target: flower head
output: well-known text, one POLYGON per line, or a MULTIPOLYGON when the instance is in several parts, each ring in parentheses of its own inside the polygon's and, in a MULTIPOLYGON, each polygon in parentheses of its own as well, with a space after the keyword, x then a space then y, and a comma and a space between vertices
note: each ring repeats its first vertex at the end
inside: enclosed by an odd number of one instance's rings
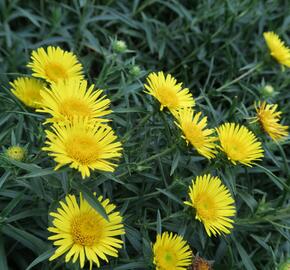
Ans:
POLYGON ((278 35, 273 32, 266 32, 263 34, 268 47, 270 51, 271 56, 275 58, 281 65, 286 65, 284 66, 290 67, 290 49, 286 46, 285 45, 283 41, 282 42, 278 35))
POLYGON ((190 201, 187 201, 184 203, 196 209, 196 219, 202 222, 204 226, 206 231, 209 236, 223 233, 228 234, 230 233, 230 229, 233 228, 233 221, 230 217, 234 216, 236 212, 234 204, 234 200, 226 186, 222 184, 221 180, 217 177, 214 177, 209 174, 205 175, 196 177, 195 181, 193 180, 189 191, 189 195, 190 201))
POLYGON ((194 255, 193 262, 193 268, 191 269, 196 270, 211 270, 212 268, 210 262, 209 262, 203 258, 198 256, 197 254, 195 257, 194 255))
POLYGON ((104 260, 108 263, 108 255, 115 257, 118 257, 118 251, 122 246, 123 241, 116 237, 125 234, 120 213, 115 211, 116 206, 107 199, 103 200, 102 195, 98 199, 108 216, 109 222, 104 218, 80 195, 80 201, 78 204, 76 197, 73 195, 67 195, 65 198, 65 202, 60 201, 60 206, 56 212, 51 212, 50 214, 53 218, 52 222, 53 226, 48 228, 49 233, 50 232, 54 234, 47 239, 54 241, 53 244, 58 247, 50 258, 50 262, 66 253, 65 260, 68 263, 71 259, 74 264, 78 259, 82 269, 85 264, 85 260, 89 261, 91 270, 93 262, 100 268, 100 259, 104 260))
POLYGON ((103 92, 102 90, 94 91, 94 85, 91 85, 87 90, 87 81, 83 80, 83 81, 76 79, 70 79, 68 80, 62 80, 51 84, 51 89, 46 89, 41 91, 42 101, 41 108, 37 111, 48 113, 53 117, 46 122, 61 122, 72 121, 76 117, 82 117, 103 122, 108 120, 100 118, 112 112, 108 108, 110 104, 110 101, 105 95, 101 96, 103 92))
POLYGON ((187 142, 190 142, 193 147, 202 155, 209 159, 213 158, 215 156, 216 150, 215 151, 216 146, 214 142, 218 139, 212 135, 215 131, 214 129, 210 129, 206 128, 207 124, 207 116, 200 119, 201 115, 200 111, 194 115, 192 108, 185 108, 180 110, 179 109, 177 116, 176 115, 177 120, 176 124, 182 131, 184 135, 183 137, 187 142))
POLYGON ((265 102, 259 102, 257 107, 256 103, 255 105, 257 114, 255 118, 255 121, 259 121, 259 122, 263 129, 272 139, 276 141, 286 136, 288 136, 288 126, 285 126, 279 123, 281 116, 282 113, 279 111, 277 111, 278 105, 276 104, 268 104, 265 102))
POLYGON ((39 108, 41 100, 40 90, 44 89, 45 85, 42 81, 41 81, 34 78, 21 77, 23 78, 18 78, 9 84, 12 86, 11 92, 20 100, 27 106, 34 108, 39 108))
POLYGON ((67 164, 81 172, 82 178, 90 176, 90 170, 114 171, 116 164, 112 163, 111 160, 121 157, 121 143, 116 140, 117 138, 113 131, 109 126, 102 124, 93 124, 86 119, 81 119, 75 118, 72 122, 62 125, 55 124, 52 128, 53 131, 46 130, 47 139, 46 144, 47 146, 42 149, 50 153, 50 154, 58 164, 55 169, 57 169, 67 164))
POLYGON ((245 126, 233 123, 225 123, 216 129, 217 131, 220 144, 219 148, 226 154, 228 158, 235 166, 238 162, 245 165, 250 166, 256 161, 261 159, 264 156, 262 146, 255 135, 245 127, 245 126))
POLYGON ((26 153, 26 149, 24 147, 18 146, 11 146, 5 151, 5 155, 9 158, 17 161, 22 161, 25 157, 26 153))
POLYGON ((126 51, 127 50, 127 46, 125 42, 126 41, 121 40, 117 40, 113 42, 113 50, 118 53, 122 53, 126 51))
POLYGON ((56 82, 60 80, 72 78, 83 79, 83 75, 82 73, 83 67, 78 61, 77 57, 73 53, 62 50, 60 47, 55 47, 49 46, 46 52, 44 48, 40 48, 32 52, 31 61, 27 66, 33 70, 33 76, 37 77, 42 78, 49 82, 56 82))
POLYGON ((153 96, 159 101, 161 105, 160 110, 163 110, 164 107, 167 107, 171 112, 175 112, 182 108, 188 107, 192 107, 196 104, 188 88, 182 89, 182 83, 177 83, 176 79, 169 74, 165 77, 164 73, 162 71, 157 74, 153 72, 148 75, 147 80, 147 84, 144 85, 147 90, 145 92, 153 96))
POLYGON ((156 270, 186 270, 191 263, 192 253, 189 246, 185 240, 181 236, 175 235, 172 233, 165 232, 161 235, 157 235, 157 239, 153 246, 154 260, 153 262, 156 266, 156 270))

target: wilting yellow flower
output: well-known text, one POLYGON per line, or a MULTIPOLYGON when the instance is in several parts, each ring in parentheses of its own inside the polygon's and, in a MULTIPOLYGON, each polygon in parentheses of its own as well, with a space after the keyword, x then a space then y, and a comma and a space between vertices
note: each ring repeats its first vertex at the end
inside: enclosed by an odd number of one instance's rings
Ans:
POLYGON ((54 234, 47 239, 54 241, 53 244, 58 247, 50 258, 49 260, 51 261, 66 253, 65 260, 67 263, 72 259, 73 264, 79 259, 80 267, 83 268, 87 259, 89 261, 91 270, 93 262, 100 268, 100 259, 104 260, 108 262, 108 256, 118 257, 118 251, 122 246, 123 241, 116 237, 125 234, 120 213, 113 210, 117 207, 107 199, 103 200, 102 195, 98 199, 104 208, 109 219, 109 222, 104 218, 80 195, 80 201, 78 204, 76 197, 73 195, 67 195, 65 198, 65 202, 60 201, 61 207, 55 212, 51 212, 50 214, 53 218, 53 227, 49 227, 47 230, 54 234))
POLYGON ((110 101, 105 95, 101 96, 103 92, 102 90, 94 91, 94 85, 91 85, 87 90, 87 81, 81 81, 77 79, 71 79, 67 80, 61 80, 56 83, 52 83, 50 89, 41 90, 42 102, 42 107, 37 111, 51 114, 52 118, 47 120, 47 122, 61 122, 72 121, 76 117, 83 117, 103 122, 108 120, 100 118, 112 112, 108 108, 110 104, 110 101))
POLYGON ((33 78, 21 77, 23 78, 18 78, 9 84, 12 86, 11 92, 20 100, 26 105, 33 108, 39 108, 41 100, 40 90, 44 89, 45 85, 42 81, 33 78))
POLYGON ((271 56, 275 58, 279 63, 288 67, 290 67, 290 49, 286 46, 285 45, 283 41, 282 42, 278 35, 273 32, 266 32, 263 34, 268 47, 270 50, 270 52, 271 56))
POLYGON ((167 107, 171 112, 175 112, 179 109, 187 107, 192 107, 196 104, 188 88, 182 89, 182 83, 177 83, 176 79, 169 74, 165 77, 164 72, 158 72, 158 74, 153 72, 148 75, 147 80, 147 84, 144 85, 148 91, 144 91, 153 96, 159 101, 161 105, 160 110, 163 110, 164 107, 167 107))
POLYGON ((9 158, 17 161, 22 161, 25 157, 26 153, 26 149, 24 147, 18 146, 11 146, 5 151, 5 155, 9 158))
POLYGON ((49 46, 46 52, 43 47, 36 50, 32 52, 31 61, 27 66, 31 68, 33 72, 33 76, 37 77, 42 78, 49 82, 56 82, 59 80, 72 78, 81 79, 83 78, 83 67, 78 61, 77 57, 73 53, 62 50, 60 47, 55 47, 49 46))
POLYGON ((192 268, 189 269, 196 270, 211 270, 212 268, 210 262, 209 262, 205 259, 196 255, 195 257, 194 255, 193 261, 192 268))
POLYGON ((189 195, 190 201, 187 201, 184 203, 196 209, 196 219, 202 222, 204 226, 206 231, 209 236, 223 233, 228 234, 230 233, 230 229, 233 228, 233 219, 229 218, 234 216, 236 212, 234 204, 234 200, 226 186, 222 184, 221 180, 217 177, 214 177, 209 174, 205 175, 196 177, 196 179, 192 181, 192 186, 190 186, 189 195))
POLYGON ((235 165, 239 162, 245 165, 250 166, 256 161, 260 160, 264 156, 261 142, 259 142, 256 136, 252 132, 248 130, 245 126, 233 123, 225 123, 216 129, 217 131, 220 144, 219 148, 225 153, 230 161, 235 165))
POLYGON ((81 119, 75 118, 72 122, 63 125, 55 124, 52 128, 52 132, 48 130, 46 132, 47 137, 46 146, 42 149, 51 153, 48 154, 53 157, 57 164, 55 170, 69 163, 71 168, 74 168, 81 172, 82 178, 90 176, 90 170, 114 171, 116 164, 112 163, 111 160, 121 157, 121 142, 116 141, 117 137, 109 126, 102 124, 101 125, 93 124, 85 119, 81 119))
POLYGON ((265 102, 259 102, 257 107, 256 103, 255 106, 257 114, 254 121, 259 121, 260 124, 264 130, 272 139, 276 141, 286 136, 288 136, 288 126, 281 125, 279 122, 282 114, 280 111, 277 111, 278 105, 276 104, 268 104, 265 102))
POLYGON ((171 233, 165 232, 161 235, 157 235, 157 239, 153 246, 154 260, 153 262, 156 266, 156 270, 186 270, 191 263, 192 253, 189 246, 185 240, 181 236, 171 233))
POLYGON ((209 159, 213 158, 215 156, 216 150, 215 151, 216 146, 214 142, 218 139, 212 135, 215 131, 214 129, 210 129, 206 128, 207 124, 207 116, 200 119, 201 115, 200 111, 194 115, 192 108, 186 108, 178 111, 178 113, 176 116, 177 120, 176 124, 183 132, 184 136, 181 136, 188 142, 186 143, 190 142, 193 147, 202 155, 209 159))

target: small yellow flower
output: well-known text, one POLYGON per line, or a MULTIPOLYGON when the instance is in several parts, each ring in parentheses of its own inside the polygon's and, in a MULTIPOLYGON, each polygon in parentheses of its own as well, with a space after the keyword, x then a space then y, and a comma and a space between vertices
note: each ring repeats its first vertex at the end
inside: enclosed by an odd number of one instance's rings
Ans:
POLYGON ((161 235, 157 235, 157 239, 153 246, 154 260, 153 262, 156 266, 156 270, 186 270, 191 263, 192 253, 189 246, 185 240, 181 236, 171 233, 165 232, 161 235))
POLYGON ((280 64, 285 66, 290 67, 290 50, 279 37, 278 35, 273 32, 266 32, 263 34, 268 47, 270 51, 271 56, 275 58, 280 64))
POLYGON ((217 131, 220 144, 219 148, 225 153, 230 161, 235 165, 239 162, 244 165, 251 166, 256 161, 260 160, 264 156, 261 142, 259 142, 256 136, 252 132, 248 130, 245 126, 233 123, 225 123, 216 129, 217 131))
POLYGON ((147 80, 147 84, 144 85, 147 90, 146 93, 151 95, 159 101, 161 105, 160 110, 163 110, 164 107, 167 107, 171 112, 175 112, 181 108, 192 107, 196 104, 188 88, 182 89, 182 83, 177 83, 176 79, 169 74, 165 77, 164 73, 162 71, 157 74, 153 72, 148 75, 147 80))
POLYGON ((177 120, 176 124, 182 131, 184 135, 183 137, 187 142, 190 142, 193 147, 202 155, 209 159, 215 157, 216 151, 216 146, 214 142, 218 139, 212 135, 215 131, 214 129, 210 129, 206 128, 207 124, 207 117, 200 118, 201 114, 200 112, 195 114, 191 108, 186 108, 179 110, 176 116, 177 120))
POLYGON ((56 82, 59 80, 73 78, 79 79, 83 79, 83 67, 78 61, 77 57, 73 53, 62 50, 60 47, 55 47, 49 46, 46 52, 44 48, 40 48, 32 52, 31 61, 27 66, 31 68, 33 72, 33 76, 37 77, 42 78, 49 82, 56 82))
POLYGON ((22 161, 25 157, 26 153, 26 149, 24 147, 18 146, 13 146, 9 147, 5 152, 5 154, 8 158, 18 161, 22 161))
POLYGON ((190 186, 189 195, 190 201, 187 201, 184 203, 196 209, 196 219, 202 222, 204 226, 206 231, 209 236, 223 233, 228 234, 233 227, 233 219, 229 218, 235 216, 236 210, 234 204, 234 200, 226 186, 222 184, 221 180, 217 177, 214 177, 209 174, 207 175, 199 176, 194 180, 192 182, 192 186, 190 186))
POLYGON ((281 125, 279 122, 282 114, 280 111, 277 111, 278 105, 276 104, 268 104, 265 102, 259 102, 257 107, 256 103, 255 106, 257 114, 255 118, 255 121, 259 121, 260 124, 264 130, 272 139, 276 141, 281 139, 284 137, 288 136, 288 126, 281 125))
POLYGON ((51 212, 50 214, 53 218, 52 222, 53 226, 48 228, 49 233, 50 232, 54 234, 47 239, 54 241, 53 244, 58 247, 50 258, 49 260, 52 261, 66 253, 65 260, 68 263, 71 259, 74 264, 78 259, 81 268, 83 268, 87 259, 89 261, 91 270, 93 262, 100 268, 100 259, 104 260, 108 262, 108 256, 118 257, 118 251, 122 246, 123 241, 116 237, 125 234, 124 227, 122 223, 122 218, 119 212, 113 210, 117 207, 107 199, 103 200, 102 195, 98 199, 104 208, 109 219, 109 222, 101 216, 80 194, 80 201, 78 204, 76 197, 73 195, 67 195, 65 198, 65 202, 60 201, 61 207, 57 208, 57 212, 51 212))
POLYGON ((117 137, 109 126, 102 124, 100 125, 96 123, 93 124, 86 119, 81 119, 75 118, 71 123, 67 123, 63 125, 55 124, 52 128, 53 131, 46 130, 47 139, 46 144, 47 146, 43 148, 44 151, 48 151, 50 156, 52 156, 57 163, 56 170, 65 165, 70 164, 70 167, 76 169, 81 172, 82 178, 90 176, 90 170, 99 170, 113 172, 117 165, 110 161, 121 157, 121 142, 116 141, 117 137))
POLYGON ((110 101, 105 95, 101 96, 103 92, 102 90, 94 91, 94 85, 91 85, 87 90, 87 81, 76 79, 71 79, 67 80, 62 80, 55 83, 51 83, 50 89, 41 90, 42 102, 41 107, 38 111, 50 114, 53 118, 48 119, 47 122, 59 123, 60 122, 72 121, 76 117, 82 117, 102 122, 109 121, 102 118, 100 118, 112 112, 109 109, 110 101))
POLYGON ((11 92, 20 100, 27 106, 31 107, 32 108, 39 108, 41 100, 40 90, 44 89, 45 85, 42 81, 32 78, 22 77, 24 78, 18 78, 9 84, 12 86, 11 92))

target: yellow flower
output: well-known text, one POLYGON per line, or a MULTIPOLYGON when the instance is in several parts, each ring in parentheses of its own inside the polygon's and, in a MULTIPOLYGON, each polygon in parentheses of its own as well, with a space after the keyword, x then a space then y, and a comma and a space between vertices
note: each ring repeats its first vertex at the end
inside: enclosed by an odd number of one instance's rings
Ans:
POLYGON ((225 152, 229 160, 235 165, 239 162, 245 165, 250 166, 256 161, 261 159, 264 156, 262 146, 255 135, 245 127, 245 126, 233 123, 225 123, 216 129, 217 131, 220 144, 219 148, 224 152, 225 152))
POLYGON ((86 119, 81 119, 75 118, 72 122, 62 125, 55 124, 52 128, 52 132, 48 130, 46 132, 47 137, 46 146, 42 149, 51 153, 48 154, 53 157, 57 164, 55 170, 69 163, 71 168, 74 168, 81 172, 82 178, 90 176, 90 170, 114 171, 116 164, 112 163, 110 160, 118 158, 121 156, 121 143, 116 140, 117 138, 113 131, 109 126, 102 124, 93 124, 86 119))
POLYGON ((73 53, 62 50, 60 47, 55 47, 49 46, 46 52, 43 47, 36 50, 32 52, 31 61, 27 66, 33 70, 33 76, 37 77, 42 78, 49 82, 56 82, 59 80, 72 78, 83 79, 83 67, 78 61, 77 57, 73 53))
POLYGON ((286 46, 285 45, 283 41, 282 42, 278 35, 273 32, 266 32, 263 34, 268 47, 270 51, 271 56, 275 58, 279 63, 288 67, 290 67, 290 49, 286 46))
POLYGON ((195 182, 193 179, 189 192, 190 201, 187 201, 184 203, 196 209, 196 219, 202 222, 208 235, 209 236, 223 233, 228 234, 233 227, 233 221, 230 217, 234 216, 236 212, 234 204, 234 200, 226 186, 222 184, 221 180, 217 177, 214 177, 209 174, 205 175, 196 177, 195 182))
POLYGON ((18 161, 22 161, 25 157, 26 153, 26 149, 24 147, 18 146, 13 146, 9 147, 5 152, 5 154, 8 158, 18 161))
POLYGON ((255 121, 259 121, 260 124, 264 130, 272 139, 276 141, 286 136, 288 136, 288 126, 284 126, 279 123, 281 116, 282 113, 280 111, 276 111, 279 105, 275 104, 266 104, 266 102, 259 102, 257 107, 255 103, 255 106, 257 114, 255 118, 255 121))
POLYGON ((24 78, 18 78, 11 83, 10 81, 10 85, 12 86, 11 92, 20 100, 26 105, 33 108, 39 108, 41 100, 41 97, 40 92, 45 86, 45 84, 39 80, 32 78, 22 77, 24 78))
POLYGON ((83 81, 76 79, 70 79, 68 80, 62 80, 51 84, 51 89, 46 89, 41 91, 42 101, 42 107, 37 111, 51 114, 52 118, 47 120, 47 122, 61 122, 72 121, 76 117, 85 117, 91 120, 92 119, 103 122, 108 120, 100 118, 112 112, 108 109, 110 101, 105 95, 101 96, 103 92, 102 90, 93 91, 94 89, 94 84, 87 89, 87 81, 83 80, 83 81))
POLYGON ((192 107, 196 104, 188 88, 182 89, 182 83, 177 83, 176 79, 169 74, 165 77, 164 72, 158 72, 158 74, 153 72, 147 77, 147 81, 148 85, 144 85, 147 90, 146 93, 151 95, 159 101, 161 105, 160 110, 163 110, 164 107, 167 107, 171 112, 175 112, 179 109, 187 107, 192 107))
POLYGON ((89 261, 91 270, 93 262, 100 268, 100 259, 108 261, 107 255, 118 257, 118 251, 122 246, 123 241, 116 237, 125 234, 120 213, 115 211, 116 206, 107 199, 103 200, 102 195, 98 199, 104 208, 109 219, 109 222, 101 216, 80 194, 80 203, 78 203, 74 195, 67 195, 65 198, 65 202, 60 201, 61 207, 55 212, 51 212, 50 214, 53 218, 53 227, 49 227, 47 230, 54 234, 47 239, 54 241, 53 244, 58 247, 50 258, 49 260, 51 261, 66 253, 65 260, 68 263, 71 259, 74 264, 78 259, 82 269, 84 267, 86 258, 89 261))
POLYGON ((192 108, 186 108, 180 110, 176 116, 177 120, 176 124, 182 131, 184 135, 183 137, 187 142, 190 142, 193 147, 202 155, 209 159, 213 158, 216 153, 216 146, 214 142, 218 139, 211 135, 216 131, 213 129, 206 129, 207 123, 207 116, 200 119, 201 115, 200 112, 194 115, 192 108))
POLYGON ((157 235, 157 239, 153 246, 154 260, 153 262, 156 266, 156 270, 186 270, 191 263, 192 253, 189 246, 185 240, 180 236, 167 233, 169 232, 165 232, 161 235, 157 235))

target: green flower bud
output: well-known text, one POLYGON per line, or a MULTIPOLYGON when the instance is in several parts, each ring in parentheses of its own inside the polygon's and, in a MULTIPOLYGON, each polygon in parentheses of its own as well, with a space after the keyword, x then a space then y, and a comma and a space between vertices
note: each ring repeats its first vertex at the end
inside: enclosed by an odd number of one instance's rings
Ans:
POLYGON ((120 40, 116 40, 115 42, 114 40, 113 46, 113 50, 118 53, 123 53, 127 50, 127 46, 125 42, 126 41, 120 40))
POLYGON ((132 76, 137 77, 140 75, 141 71, 140 67, 138 65, 134 65, 130 68, 129 72, 132 76))
POLYGON ((22 161, 25 157, 26 153, 26 149, 24 147, 18 146, 13 146, 9 147, 5 152, 5 155, 10 159, 12 159, 18 161, 22 161))
POLYGON ((275 92, 275 88, 274 90, 273 86, 266 84, 268 85, 263 86, 261 89, 261 94, 265 97, 272 97, 276 94, 275 92))

